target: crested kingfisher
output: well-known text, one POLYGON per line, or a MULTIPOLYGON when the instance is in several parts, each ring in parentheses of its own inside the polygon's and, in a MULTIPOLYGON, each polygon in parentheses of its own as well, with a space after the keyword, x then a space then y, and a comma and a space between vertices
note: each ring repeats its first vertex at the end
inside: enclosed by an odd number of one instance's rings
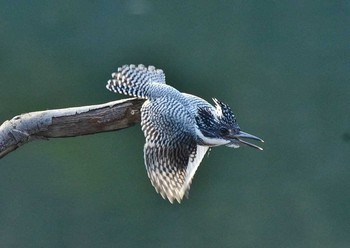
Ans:
POLYGON ((228 105, 214 98, 215 107, 203 99, 193 95, 181 92, 166 83, 164 71, 153 66, 135 65, 131 64, 119 67, 105 87, 113 92, 144 99, 147 99, 141 107, 141 127, 146 140, 144 147, 144 160, 148 176, 155 189, 164 199, 168 199, 172 204, 175 199, 180 203, 183 197, 188 194, 193 177, 203 158, 209 148, 222 145, 237 148, 243 145, 262 150, 262 148, 245 140, 249 139, 263 142, 262 138, 241 131, 234 114, 228 105))

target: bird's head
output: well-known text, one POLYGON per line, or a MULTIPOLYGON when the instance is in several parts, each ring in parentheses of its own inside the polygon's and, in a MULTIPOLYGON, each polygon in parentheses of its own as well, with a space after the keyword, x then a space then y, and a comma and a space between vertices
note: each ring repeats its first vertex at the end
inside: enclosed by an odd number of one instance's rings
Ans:
POLYGON ((248 139, 255 140, 263 142, 263 140, 253 135, 243 132, 240 128, 234 115, 232 111, 228 105, 214 98, 215 108, 209 107, 200 107, 198 111, 196 118, 197 125, 200 132, 197 133, 199 138, 204 145, 214 146, 225 145, 229 147, 237 148, 242 145, 246 145, 257 149, 262 150, 262 148, 256 145, 244 140, 244 139, 248 139))

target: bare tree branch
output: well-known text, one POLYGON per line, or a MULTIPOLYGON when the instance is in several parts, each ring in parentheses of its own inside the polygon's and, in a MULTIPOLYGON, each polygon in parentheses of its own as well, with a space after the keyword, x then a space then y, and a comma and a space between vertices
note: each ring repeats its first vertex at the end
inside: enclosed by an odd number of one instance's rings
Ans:
POLYGON ((42 111, 33 112, 22 114, 4 122, 0 127, 0 159, 20 146, 29 142, 35 140, 63 137, 71 137, 98 133, 117 130, 133 126, 135 124, 140 122, 140 109, 144 101, 143 99, 130 98, 128 99, 115 101, 103 104, 42 111))

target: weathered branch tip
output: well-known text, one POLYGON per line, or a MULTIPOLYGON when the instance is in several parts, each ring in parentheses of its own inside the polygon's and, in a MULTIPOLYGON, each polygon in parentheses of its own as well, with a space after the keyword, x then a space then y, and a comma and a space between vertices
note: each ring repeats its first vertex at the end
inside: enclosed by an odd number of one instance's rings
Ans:
POLYGON ((140 109, 144 101, 143 99, 129 98, 130 99, 119 100, 103 104, 77 107, 42 111, 32 112, 23 114, 16 116, 10 120, 5 121, 0 127, 0 159, 11 152, 15 150, 22 145, 34 140, 39 140, 53 138, 72 137, 110 131, 114 131, 130 127, 140 122, 140 109))

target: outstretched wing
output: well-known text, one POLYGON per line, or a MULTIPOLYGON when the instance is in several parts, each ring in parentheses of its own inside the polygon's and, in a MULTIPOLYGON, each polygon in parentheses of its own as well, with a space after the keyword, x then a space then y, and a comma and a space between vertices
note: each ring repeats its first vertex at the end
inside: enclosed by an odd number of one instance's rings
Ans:
POLYGON ((137 66, 132 64, 130 65, 126 65, 119 67, 117 72, 112 73, 112 79, 109 80, 106 86, 107 89, 113 92, 141 98, 145 98, 147 90, 145 90, 148 84, 152 83, 156 83, 165 84, 165 75, 162 69, 157 69, 153 66, 146 67, 141 64, 137 66))
POLYGON ((207 147, 197 145, 191 129, 194 127, 193 121, 184 106, 175 100, 166 98, 159 98, 153 101, 146 101, 141 110, 141 123, 146 139, 146 143, 144 147, 144 156, 147 172, 152 184, 155 188, 157 192, 161 194, 163 198, 167 198, 171 203, 175 199, 180 202, 189 189, 195 172, 208 149, 207 147))

